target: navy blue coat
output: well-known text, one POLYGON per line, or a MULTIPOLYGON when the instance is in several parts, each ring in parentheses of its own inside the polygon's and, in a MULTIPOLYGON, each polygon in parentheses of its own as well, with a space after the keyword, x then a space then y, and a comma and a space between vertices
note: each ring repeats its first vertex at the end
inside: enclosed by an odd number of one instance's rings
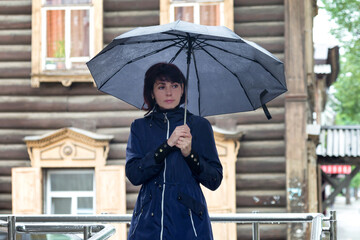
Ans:
POLYGON ((156 111, 143 118, 135 120, 132 124, 126 152, 126 175, 133 185, 142 185, 135 207, 127 239, 146 240, 166 240, 213 239, 211 227, 205 199, 200 187, 200 183, 211 190, 218 189, 222 180, 222 167, 218 157, 211 125, 205 118, 193 115, 188 112, 187 123, 192 133, 192 150, 199 155, 200 170, 198 174, 191 171, 179 149, 168 154, 164 162, 157 164, 154 158, 154 153, 163 142, 170 136, 176 126, 183 125, 184 109, 180 108, 165 113, 156 111))

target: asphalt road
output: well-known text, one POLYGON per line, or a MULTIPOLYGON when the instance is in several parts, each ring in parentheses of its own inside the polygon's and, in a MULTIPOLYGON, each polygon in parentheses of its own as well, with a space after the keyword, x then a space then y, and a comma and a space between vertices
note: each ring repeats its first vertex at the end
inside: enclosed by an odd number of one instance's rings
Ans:
POLYGON ((353 197, 351 200, 351 205, 345 205, 345 197, 339 196, 335 198, 335 203, 329 210, 336 210, 337 226, 337 240, 360 240, 360 199, 356 201, 353 197))

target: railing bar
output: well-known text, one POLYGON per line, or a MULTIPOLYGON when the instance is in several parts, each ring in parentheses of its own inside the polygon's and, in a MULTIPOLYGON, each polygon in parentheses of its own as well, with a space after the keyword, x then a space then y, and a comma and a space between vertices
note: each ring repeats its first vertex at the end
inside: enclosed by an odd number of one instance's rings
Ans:
POLYGON ((24 233, 55 233, 53 232, 60 233, 84 233, 84 239, 91 240, 103 240, 108 238, 115 233, 115 229, 113 226, 105 225, 73 225, 67 224, 56 226, 58 225, 51 225, 45 224, 39 225, 35 224, 30 224, 26 225, 16 225, 16 231, 24 233), (90 236, 92 230, 98 231, 92 236, 90 236))
POLYGON ((83 229, 84 238, 82 239, 87 240, 88 240, 88 239, 90 235, 90 227, 88 226, 84 226, 83 229))
POLYGON ((252 240, 260 240, 260 234, 259 227, 259 223, 252 223, 252 240))
POLYGON ((319 240, 321 239, 322 227, 322 221, 321 217, 317 217, 313 219, 311 226, 311 240, 319 240))
MULTIPOLYGON (((124 214, 122 215, 103 216, 101 215, 84 216, 64 215, 55 215, 57 216, 51 215, 34 215, 20 216, 16 216, 17 218, 17 222, 34 222, 32 223, 39 222, 98 222, 96 221, 105 222, 122 222, 126 223, 131 221, 131 214, 124 214)), ((5 217, 1 216, 0 215, 0 220, 1 220, 5 217)))
POLYGON ((329 228, 330 232, 330 240, 337 240, 337 228, 336 224, 337 226, 336 215, 336 211, 332 210, 330 212, 330 230, 329 228))
POLYGON ((6 221, 0 220, 0 227, 7 227, 8 226, 8 222, 6 221))
POLYGON ((30 233, 36 232, 37 233, 42 231, 45 232, 70 233, 68 232, 75 233, 83 233, 84 231, 84 227, 92 227, 93 230, 97 231, 101 231, 104 227, 104 225, 84 225, 64 224, 58 224, 54 225, 44 224, 17 224, 16 227, 17 232, 30 233), (46 227, 46 231, 43 231, 44 227, 46 227))
POLYGON ((15 240, 15 226, 16 220, 15 216, 9 216, 7 217, 8 227, 8 238, 6 239, 11 240, 15 240))
POLYGON ((114 227, 112 226, 104 226, 106 227, 99 232, 90 237, 88 240, 103 240, 108 238, 113 235, 116 231, 114 227))
MULTIPOLYGON (((254 222, 253 224, 252 222, 252 240, 260 240, 259 224, 258 222, 254 222)), ((257 214, 260 212, 256 211, 252 211, 252 214, 257 214)))
MULTIPOLYGON (((316 216, 325 217, 321 214, 290 214, 285 213, 273 214, 269 213, 263 214, 257 213, 259 214, 226 214, 228 215, 214 214, 210 215, 210 219, 213 221, 240 222, 259 222, 263 223, 280 222, 311 222, 316 216)), ((132 214, 120 214, 118 215, 93 215, 89 216, 59 215, 37 215, 17 216, 17 222, 110 222, 127 223, 131 221, 132 214)), ((4 219, 4 216, 0 216, 0 220, 4 219)))

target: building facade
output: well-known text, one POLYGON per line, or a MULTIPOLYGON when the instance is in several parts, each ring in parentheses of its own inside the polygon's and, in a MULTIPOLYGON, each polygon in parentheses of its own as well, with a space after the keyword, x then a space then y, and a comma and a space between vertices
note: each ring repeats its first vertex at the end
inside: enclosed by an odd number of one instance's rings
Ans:
MULTIPOLYGON (((285 63, 288 92, 267 104, 273 119, 267 120, 261 109, 256 111, 208 118, 213 125, 221 128, 242 132, 236 164, 236 212, 242 213, 255 211, 264 212, 317 212, 317 199, 311 192, 316 165, 307 163, 314 150, 308 145, 312 140, 307 137, 306 125, 312 122, 313 94, 316 85, 313 69, 312 21, 316 11, 315 0, 225 0, 221 1, 135 0, 81 0, 77 1, 57 0, 24 0, 20 1, 0 1, 0 115, 0 213, 12 213, 11 169, 17 167, 30 167, 30 159, 24 138, 28 136, 41 135, 64 128, 75 127, 99 134, 112 135, 106 165, 124 165, 126 144, 130 125, 134 119, 142 117, 144 113, 113 97, 98 92, 84 64, 115 37, 133 28, 165 23, 179 18, 204 24, 224 24, 242 37, 257 43, 272 53, 285 63)), ((299 228, 283 225, 261 226, 261 235, 266 239, 284 239, 299 228)), ((126 181, 126 204, 128 214, 133 210, 139 188, 126 181)), ((237 239, 251 239, 251 225, 237 225, 237 239)), ((45 174, 56 174, 50 167, 45 174)), ((52 194, 44 189, 44 194, 52 194)))

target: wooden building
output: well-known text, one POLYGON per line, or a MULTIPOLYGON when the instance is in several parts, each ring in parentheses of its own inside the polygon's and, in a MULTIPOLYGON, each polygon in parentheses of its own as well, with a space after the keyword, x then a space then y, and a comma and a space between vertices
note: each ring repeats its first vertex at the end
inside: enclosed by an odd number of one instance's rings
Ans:
MULTIPOLYGON (((199 10, 199 1, 186 1, 187 5, 181 6, 182 1, 158 0, 84 0, 82 6, 60 6, 63 1, 20 0, 0 1, 0 183, 0 213, 12 213, 11 182, 11 168, 31 166, 24 137, 44 134, 63 128, 79 128, 100 134, 115 136, 110 143, 106 165, 123 165, 125 161, 125 150, 131 122, 136 118, 142 117, 144 113, 112 97, 102 94, 96 90, 83 64, 87 58, 92 56, 115 37, 135 27, 153 25, 169 22, 173 17, 176 7, 189 6, 199 10), (57 27, 63 30, 61 35, 52 30, 57 27), (76 47, 86 49, 81 52, 73 51, 76 47), (65 23, 70 23, 75 29, 69 29, 65 23), (77 46, 77 39, 86 44, 77 46), (67 37, 72 30, 74 38, 67 37), (76 28, 77 24, 84 26, 76 28)), ((314 165, 307 161, 316 153, 306 132, 306 125, 312 122, 314 91, 317 87, 313 70, 312 20, 316 12, 316 0, 224 0, 222 1, 208 1, 212 4, 220 4, 218 9, 221 19, 217 21, 226 25, 242 37, 257 43, 285 62, 288 93, 269 103, 268 107, 273 118, 268 122, 262 110, 208 118, 212 124, 222 128, 240 131, 244 134, 240 141, 241 146, 237 156, 236 167, 236 211, 240 213, 256 211, 265 212, 317 212, 317 199, 310 193, 314 186, 308 184, 317 177, 313 175, 314 165)), ((292 232, 298 230, 302 226, 265 225, 260 227, 262 239, 285 239, 292 236, 292 232)), ((126 182, 126 203, 128 214, 133 209, 138 189, 126 182)), ((237 225, 238 239, 251 239, 251 233, 249 225, 237 225)), ((200 17, 194 12, 195 20, 200 17)))
POLYGON ((321 130, 320 139, 320 143, 317 148, 318 162, 321 166, 319 170, 319 184, 321 184, 321 189, 319 186, 319 194, 321 197, 321 202, 319 197, 320 207, 319 205, 321 211, 325 211, 327 207, 334 203, 335 198, 338 194, 342 194, 346 196, 347 204, 350 204, 350 199, 349 186, 351 181, 358 173, 360 169, 360 126, 356 125, 351 126, 323 126, 321 130), (325 184, 329 184, 333 189, 326 197, 325 190, 325 184), (345 167, 347 167, 347 171, 343 171, 345 167), (346 193, 342 192, 346 188, 346 193))

